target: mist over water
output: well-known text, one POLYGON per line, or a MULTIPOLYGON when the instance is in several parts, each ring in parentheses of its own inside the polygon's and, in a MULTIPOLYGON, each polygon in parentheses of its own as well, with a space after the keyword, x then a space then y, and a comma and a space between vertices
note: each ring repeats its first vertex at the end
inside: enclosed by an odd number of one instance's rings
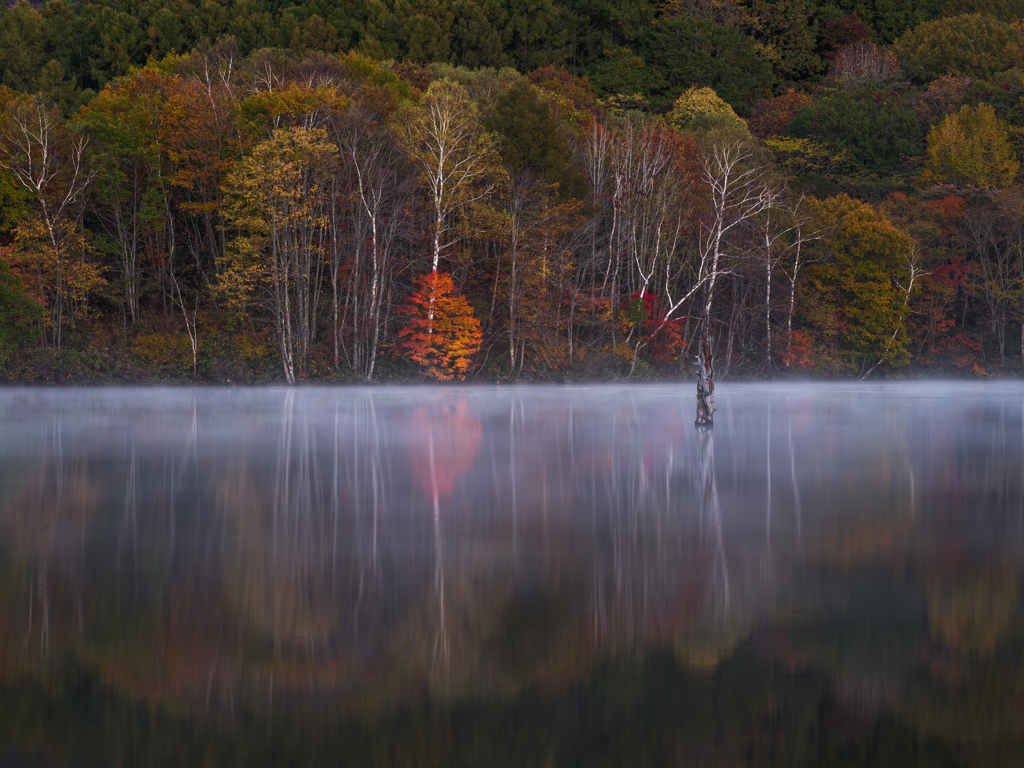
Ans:
POLYGON ((192 760, 232 743, 253 723, 267 744, 293 743, 277 732, 327 723, 294 754, 255 749, 240 764, 317 764, 335 749, 378 764, 474 764, 463 749, 492 750, 510 764, 735 765, 885 764, 878 753, 924 755, 922 765, 1009 765, 1024 746, 1024 627, 1019 586, 1024 562, 1024 386, 1009 383, 727 384, 719 386, 714 428, 697 430, 693 386, 309 389, 10 389, 0 393, 0 753, 72 764, 110 764, 116 754, 154 765, 165 727, 126 712, 163 712, 194 729, 170 740, 192 760))

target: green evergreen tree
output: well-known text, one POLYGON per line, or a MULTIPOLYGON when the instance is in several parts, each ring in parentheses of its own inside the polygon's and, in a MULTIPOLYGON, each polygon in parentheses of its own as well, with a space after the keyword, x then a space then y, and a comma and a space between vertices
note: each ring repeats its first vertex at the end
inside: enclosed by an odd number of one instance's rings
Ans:
POLYGON ((26 2, 19 3, 0 12, 0 74, 2 84, 18 90, 29 91, 45 61, 44 42, 45 23, 40 13, 26 2))
POLYGON ((946 75, 957 75, 983 78, 1009 69, 1020 64, 1024 58, 1024 37, 1010 25, 986 14, 964 14, 959 16, 928 21, 914 28, 897 41, 893 49, 909 75, 919 81, 928 81, 946 75))
POLYGON ((19 277, 13 273, 5 258, 6 253, 0 253, 0 366, 5 365, 18 345, 30 342, 39 336, 42 307, 25 294, 19 277))
POLYGON ((702 19, 681 18, 657 19, 634 46, 634 51, 666 78, 666 84, 661 101, 670 103, 684 90, 693 86, 710 86, 741 114, 747 114, 755 101, 769 95, 775 82, 771 64, 758 54, 754 41, 736 29, 702 19))
POLYGON ((902 99, 893 94, 872 90, 856 92, 841 92, 821 98, 797 112, 786 131, 790 135, 799 138, 811 138, 837 152, 844 152, 862 171, 889 172, 900 167, 923 152, 922 132, 916 118, 902 99))

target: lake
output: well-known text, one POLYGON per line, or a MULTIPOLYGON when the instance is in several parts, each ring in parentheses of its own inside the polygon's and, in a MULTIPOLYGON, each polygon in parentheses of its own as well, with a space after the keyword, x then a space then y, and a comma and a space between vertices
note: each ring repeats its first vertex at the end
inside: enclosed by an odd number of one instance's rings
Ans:
POLYGON ((693 384, 579 387, 263 389, 0 389, 0 766, 254 765, 505 766, 1017 766, 1024 754, 1024 386, 1018 383, 734 384, 719 384, 714 428, 697 430, 693 384))

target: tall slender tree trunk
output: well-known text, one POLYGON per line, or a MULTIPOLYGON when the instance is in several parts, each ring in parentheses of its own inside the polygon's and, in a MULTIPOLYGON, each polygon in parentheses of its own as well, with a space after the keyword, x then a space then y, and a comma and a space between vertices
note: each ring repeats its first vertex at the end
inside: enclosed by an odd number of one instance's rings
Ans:
POLYGON ((695 425, 699 427, 708 427, 713 424, 714 404, 714 379, 713 354, 708 333, 708 323, 705 322, 697 357, 698 366, 697 377, 697 412, 695 425))

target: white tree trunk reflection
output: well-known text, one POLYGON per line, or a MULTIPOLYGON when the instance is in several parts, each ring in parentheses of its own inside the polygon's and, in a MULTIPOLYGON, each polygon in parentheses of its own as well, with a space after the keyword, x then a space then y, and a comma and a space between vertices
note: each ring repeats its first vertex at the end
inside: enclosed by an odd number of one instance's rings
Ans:
POLYGON ((796 528, 796 534, 797 542, 800 542, 802 535, 802 517, 800 488, 797 481, 796 470, 796 462, 794 450, 792 428, 792 414, 790 411, 788 430, 788 440, 790 464, 790 472, 791 484, 794 501, 794 509, 796 528))
POLYGON ((434 664, 442 668, 447 668, 450 653, 445 606, 444 575, 445 564, 441 528, 439 492, 435 457, 433 424, 429 428, 428 450, 432 497, 432 523, 435 563, 434 578, 434 588, 438 605, 438 624, 434 644, 434 664))
POLYGON ((729 618, 731 603, 728 562, 726 557, 721 515, 715 471, 714 446, 713 430, 702 429, 697 431, 700 456, 701 518, 709 524, 714 549, 711 588, 716 617, 723 621, 729 618))
POLYGON ((964 557, 968 544, 999 563, 1019 563, 1024 519, 1024 432, 1019 391, 983 397, 957 390, 963 414, 948 399, 887 401, 871 386, 829 395, 738 386, 720 405, 718 432, 694 429, 677 393, 659 388, 495 391, 329 390, 158 393, 134 400, 128 419, 109 398, 96 404, 77 393, 49 397, 29 430, 0 399, 0 420, 13 437, 0 443, 0 557, 4 558, 0 645, 17 673, 51 673, 57 660, 74 657, 110 686, 148 703, 171 701, 198 714, 227 720, 243 708, 286 710, 354 697, 502 695, 585 681, 596 663, 664 650, 695 672, 716 669, 757 628, 778 621, 778 605, 803 607, 803 582, 822 568, 845 574, 898 561, 910 582, 924 573, 934 609, 957 591, 961 569, 935 577, 936 554, 964 557))

